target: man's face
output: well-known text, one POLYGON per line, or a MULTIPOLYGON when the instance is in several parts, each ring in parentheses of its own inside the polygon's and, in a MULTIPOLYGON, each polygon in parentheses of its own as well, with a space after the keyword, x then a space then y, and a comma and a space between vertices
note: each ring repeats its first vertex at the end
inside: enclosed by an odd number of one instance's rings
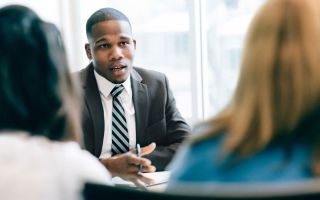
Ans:
POLYGON ((136 41, 132 37, 131 29, 129 23, 125 21, 113 20, 109 20, 107 21, 99 22, 92 27, 92 36, 90 40, 90 44, 85 45, 87 57, 93 61, 93 65, 97 73, 98 73, 105 78, 114 83, 121 83, 125 81, 128 77, 132 69, 135 50, 136 45, 136 41))

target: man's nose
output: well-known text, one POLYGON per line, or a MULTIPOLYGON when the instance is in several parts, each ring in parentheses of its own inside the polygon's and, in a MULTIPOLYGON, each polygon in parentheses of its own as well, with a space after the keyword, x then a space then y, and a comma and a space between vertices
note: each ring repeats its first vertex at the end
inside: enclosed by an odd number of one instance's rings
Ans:
POLYGON ((115 46, 111 49, 111 53, 110 58, 112 60, 118 60, 122 58, 123 58, 123 56, 122 49, 120 47, 116 46, 115 46))

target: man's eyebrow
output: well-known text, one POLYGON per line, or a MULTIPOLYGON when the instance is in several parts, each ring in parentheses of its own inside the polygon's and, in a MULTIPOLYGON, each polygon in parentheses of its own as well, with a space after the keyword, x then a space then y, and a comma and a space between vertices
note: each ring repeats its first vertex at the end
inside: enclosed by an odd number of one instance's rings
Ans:
POLYGON ((120 36, 120 39, 124 39, 131 40, 131 37, 127 36, 120 36))
POLYGON ((104 42, 108 42, 108 40, 104 38, 102 38, 96 41, 95 42, 95 43, 104 42))

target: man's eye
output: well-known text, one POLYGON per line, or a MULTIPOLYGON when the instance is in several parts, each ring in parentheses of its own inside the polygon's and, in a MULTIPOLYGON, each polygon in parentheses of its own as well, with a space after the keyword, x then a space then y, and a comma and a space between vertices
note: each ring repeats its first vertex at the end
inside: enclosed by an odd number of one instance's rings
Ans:
POLYGON ((102 48, 110 48, 112 46, 108 44, 102 44, 97 47, 102 48))
POLYGON ((120 46, 125 46, 129 44, 128 42, 122 41, 124 42, 120 42, 120 46))

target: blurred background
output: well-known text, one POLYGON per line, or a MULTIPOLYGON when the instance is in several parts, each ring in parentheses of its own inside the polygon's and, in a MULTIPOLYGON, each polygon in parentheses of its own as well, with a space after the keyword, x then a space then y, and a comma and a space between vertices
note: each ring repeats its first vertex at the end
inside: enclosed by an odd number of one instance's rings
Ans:
POLYGON ((0 0, 0 6, 11 4, 22 4, 34 9, 42 18, 56 24, 62 32, 67 49, 69 62, 72 72, 83 68, 89 63, 83 47, 86 42, 85 27, 86 21, 91 14, 102 7, 113 7, 125 13, 131 21, 134 37, 137 41, 137 49, 134 64, 138 66, 163 72, 167 75, 177 102, 177 106, 182 114, 191 125, 215 114, 228 102, 234 90, 238 77, 240 60, 245 33, 254 14, 265 0, 0 0))

